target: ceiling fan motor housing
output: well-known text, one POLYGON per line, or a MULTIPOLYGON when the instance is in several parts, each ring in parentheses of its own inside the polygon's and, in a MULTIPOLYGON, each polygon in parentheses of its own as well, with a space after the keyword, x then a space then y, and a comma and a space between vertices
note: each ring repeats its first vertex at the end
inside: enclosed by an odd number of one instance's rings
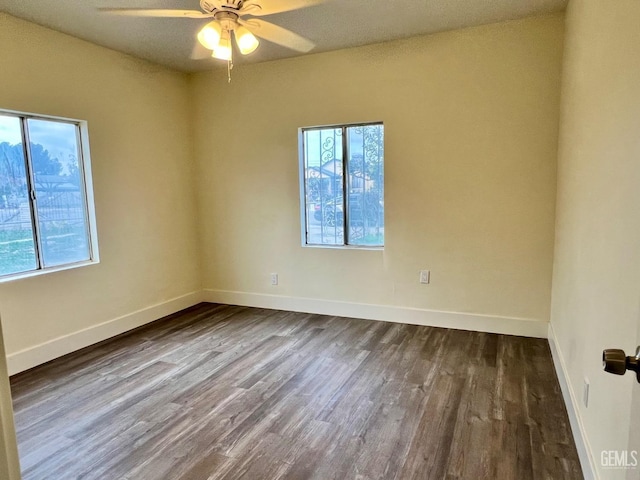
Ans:
POLYGON ((213 13, 216 11, 227 10, 238 11, 242 9, 244 2, 244 0, 200 0, 200 5, 203 11, 207 13, 213 13))

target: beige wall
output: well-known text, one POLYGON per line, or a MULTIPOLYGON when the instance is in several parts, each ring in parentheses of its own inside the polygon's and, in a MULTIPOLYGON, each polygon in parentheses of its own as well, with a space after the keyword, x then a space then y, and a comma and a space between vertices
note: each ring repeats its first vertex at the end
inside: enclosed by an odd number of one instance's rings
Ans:
POLYGON ((8 355, 77 332, 200 289, 195 228, 195 195, 193 187, 192 144, 187 76, 176 73, 0 13, 0 108, 88 120, 101 262, 97 265, 0 284, 0 304, 8 355))
MULTIPOLYGON (((552 309, 552 324, 566 367, 595 463, 603 479, 625 478, 625 471, 601 470, 600 451, 627 449, 630 423, 640 429, 640 418, 637 411, 630 416, 631 392, 638 387, 631 375, 620 378, 602 372, 601 353, 604 348, 623 348, 629 352, 635 349, 640 317, 640 100, 640 3, 636 0, 620 0, 615 2, 578 0, 571 3, 567 13, 567 33, 562 94, 562 106, 559 151, 558 198, 552 309), (586 375, 591 383, 589 408, 582 406, 583 379, 586 375)), ((628 474, 637 479, 638 470, 628 474)))
MULTIPOLYGON (((0 65, 0 108, 83 119, 89 122, 101 264, 0 285, 0 310, 4 316, 7 351, 16 371, 102 339, 198 301, 200 289, 275 294, 283 298, 329 300, 357 305, 352 314, 365 316, 358 305, 368 304, 548 321, 555 198, 555 173, 563 15, 553 15, 282 61, 235 68, 231 86, 220 71, 188 77, 0 13, 0 65), (384 251, 354 251, 301 248, 300 243, 297 132, 299 126, 381 120, 386 124, 386 246, 384 251), (422 286, 416 282, 420 268, 432 270, 432 285, 422 286), (270 272, 280 273, 280 287, 268 286, 270 272), (201 282, 198 254, 205 274, 201 282)), ((467 329, 483 317, 468 317, 467 329)))
POLYGON ((548 321, 552 265, 559 96, 564 17, 559 14, 329 53, 235 68, 230 86, 221 70, 193 76, 203 273, 205 289, 493 315, 548 321), (333 250, 301 247, 299 203, 297 132, 298 127, 364 121, 384 121, 386 139, 386 245, 384 251, 333 250), (431 286, 418 285, 418 270, 431 269, 431 286), (269 273, 280 273, 280 286, 269 286, 269 273))

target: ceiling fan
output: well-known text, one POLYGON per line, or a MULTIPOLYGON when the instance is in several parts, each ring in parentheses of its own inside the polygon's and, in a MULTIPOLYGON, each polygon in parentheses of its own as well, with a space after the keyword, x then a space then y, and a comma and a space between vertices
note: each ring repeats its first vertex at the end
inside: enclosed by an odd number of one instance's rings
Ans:
POLYGON ((124 8, 98 8, 102 12, 120 15, 150 17, 204 19, 214 19, 202 28, 196 36, 199 44, 211 51, 211 56, 231 63, 233 54, 232 35, 241 54, 247 55, 256 50, 259 45, 258 37, 288 48, 305 53, 314 48, 315 43, 291 31, 259 18, 244 19, 243 16, 260 17, 308 7, 324 2, 328 0, 200 0, 201 11, 191 10, 124 8))

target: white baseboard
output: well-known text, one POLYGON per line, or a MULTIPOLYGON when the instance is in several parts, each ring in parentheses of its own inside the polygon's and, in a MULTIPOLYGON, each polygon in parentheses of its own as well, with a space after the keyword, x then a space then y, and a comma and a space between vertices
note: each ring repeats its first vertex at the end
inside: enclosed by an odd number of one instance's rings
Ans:
POLYGON ((207 302, 256 307, 358 318, 409 324, 523 336, 539 338, 547 338, 548 322, 529 319, 464 313, 371 304, 367 304, 265 294, 217 290, 204 290, 202 299, 207 302))
POLYGON ((549 323, 548 332, 548 339, 554 365, 561 389, 567 410, 572 431, 583 473, 585 480, 599 480, 593 457, 592 452, 584 426, 582 422, 578 406, 578 401, 569 381, 568 373, 562 352, 558 347, 556 337, 552 325, 549 323))
POLYGON ((13 375, 67 354, 136 328, 199 303, 202 301, 202 291, 197 291, 167 301, 144 308, 131 313, 46 342, 11 354, 7 355, 7 363, 9 375, 13 375))
POLYGON ((335 301, 296 297, 216 290, 206 290, 199 292, 193 292, 125 315, 8 355, 7 364, 10 376, 141 326, 204 301, 208 302, 305 312, 429 326, 542 338, 547 338, 547 323, 542 321, 519 318, 431 310, 392 306, 335 301))

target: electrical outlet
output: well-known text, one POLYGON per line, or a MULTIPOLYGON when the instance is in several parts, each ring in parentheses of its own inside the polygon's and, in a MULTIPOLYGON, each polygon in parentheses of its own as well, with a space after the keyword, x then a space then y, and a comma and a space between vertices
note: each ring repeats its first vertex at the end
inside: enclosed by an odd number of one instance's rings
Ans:
POLYGON ((583 403, 586 409, 587 407, 588 409, 589 395, 589 389, 590 385, 588 377, 584 377, 583 394, 583 403))
POLYGON ((272 273, 271 276, 271 285, 273 286, 277 286, 278 284, 278 274, 276 273, 272 273))
POLYGON ((422 284, 429 284, 430 282, 430 271, 428 270, 422 270, 420 271, 419 282, 422 284))

